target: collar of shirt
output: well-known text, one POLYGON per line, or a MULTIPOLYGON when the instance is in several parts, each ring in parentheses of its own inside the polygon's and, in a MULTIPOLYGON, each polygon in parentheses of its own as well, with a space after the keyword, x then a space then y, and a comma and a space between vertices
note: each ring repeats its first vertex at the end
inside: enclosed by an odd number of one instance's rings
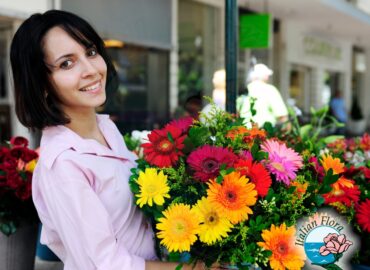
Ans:
POLYGON ((123 141, 123 137, 114 133, 120 134, 114 123, 110 120, 108 115, 97 115, 98 125, 110 148, 107 147, 92 139, 86 139, 81 137, 75 132, 63 125, 48 127, 43 130, 40 149, 40 159, 43 159, 45 165, 50 169, 58 156, 66 150, 71 149, 81 154, 90 154, 128 160, 134 162, 136 158, 134 154, 127 149, 123 141))

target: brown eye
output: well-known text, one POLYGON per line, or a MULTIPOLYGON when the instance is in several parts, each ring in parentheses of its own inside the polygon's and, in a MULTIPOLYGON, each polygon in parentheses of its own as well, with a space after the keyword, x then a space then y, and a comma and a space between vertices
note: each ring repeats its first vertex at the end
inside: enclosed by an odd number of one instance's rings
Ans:
POLYGON ((98 53, 96 49, 97 48, 92 48, 87 51, 87 56, 92 57, 97 55, 98 53))
POLYGON ((64 61, 60 64, 60 68, 64 69, 68 69, 72 67, 73 63, 71 60, 67 60, 65 61, 64 61))

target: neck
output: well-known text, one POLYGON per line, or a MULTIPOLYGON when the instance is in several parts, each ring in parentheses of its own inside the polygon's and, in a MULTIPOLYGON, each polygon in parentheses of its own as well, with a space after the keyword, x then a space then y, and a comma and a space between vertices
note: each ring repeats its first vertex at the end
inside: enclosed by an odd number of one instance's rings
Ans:
POLYGON ((87 113, 85 112, 68 112, 67 114, 71 120, 71 122, 65 125, 67 127, 72 130, 83 138, 95 138, 97 133, 99 133, 99 130, 95 112, 95 110, 92 110, 87 113))

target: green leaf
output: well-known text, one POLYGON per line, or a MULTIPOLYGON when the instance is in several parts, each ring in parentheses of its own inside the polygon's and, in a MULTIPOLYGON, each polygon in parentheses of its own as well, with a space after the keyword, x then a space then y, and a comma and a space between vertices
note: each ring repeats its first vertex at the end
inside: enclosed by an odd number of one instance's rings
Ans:
POLYGON ((334 175, 333 174, 333 170, 330 168, 327 172, 325 176, 324 175, 323 184, 326 185, 330 185, 334 183, 339 179, 339 175, 338 174, 334 175))
POLYGON ((300 129, 300 136, 303 138, 307 138, 309 134, 309 133, 312 129, 313 128, 311 124, 309 124, 302 126, 300 129))
POLYGON ((167 137, 169 141, 173 144, 174 144, 174 140, 172 134, 169 132, 167 132, 167 137))
POLYGON ((318 193, 319 194, 325 194, 331 191, 332 189, 333 188, 329 185, 326 185, 324 184, 319 188, 318 193))
POLYGON ((181 263, 174 269, 177 270, 181 270, 183 267, 183 263, 181 263))
POLYGON ((333 135, 331 136, 325 137, 323 140, 323 141, 325 144, 329 144, 334 142, 339 139, 343 139, 345 137, 341 135, 333 135))
POLYGON ((316 195, 315 198, 315 203, 319 206, 321 206, 325 201, 325 199, 320 195, 316 195))

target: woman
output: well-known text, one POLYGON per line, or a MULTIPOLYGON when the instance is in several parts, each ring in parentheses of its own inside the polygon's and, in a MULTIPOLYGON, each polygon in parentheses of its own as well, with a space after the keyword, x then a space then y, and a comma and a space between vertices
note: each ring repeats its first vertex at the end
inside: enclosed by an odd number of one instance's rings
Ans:
MULTIPOLYGON (((17 115, 22 124, 33 130, 37 129, 42 130, 41 149, 40 159, 34 172, 33 183, 33 199, 43 226, 41 242, 47 245, 63 261, 65 270, 166 269, 174 269, 178 264, 155 261, 153 233, 139 210, 135 207, 128 183, 131 168, 135 166, 135 156, 128 151, 116 126, 106 115, 96 115, 95 108, 103 104, 106 99, 105 88, 115 85, 115 70, 104 49, 103 41, 88 23, 76 15, 63 11, 52 10, 42 14, 34 14, 21 25, 14 37, 11 47, 11 60, 14 82, 17 115)), ((204 269, 203 263, 198 263, 194 269, 204 269)), ((182 269, 193 269, 189 264, 182 269)))

